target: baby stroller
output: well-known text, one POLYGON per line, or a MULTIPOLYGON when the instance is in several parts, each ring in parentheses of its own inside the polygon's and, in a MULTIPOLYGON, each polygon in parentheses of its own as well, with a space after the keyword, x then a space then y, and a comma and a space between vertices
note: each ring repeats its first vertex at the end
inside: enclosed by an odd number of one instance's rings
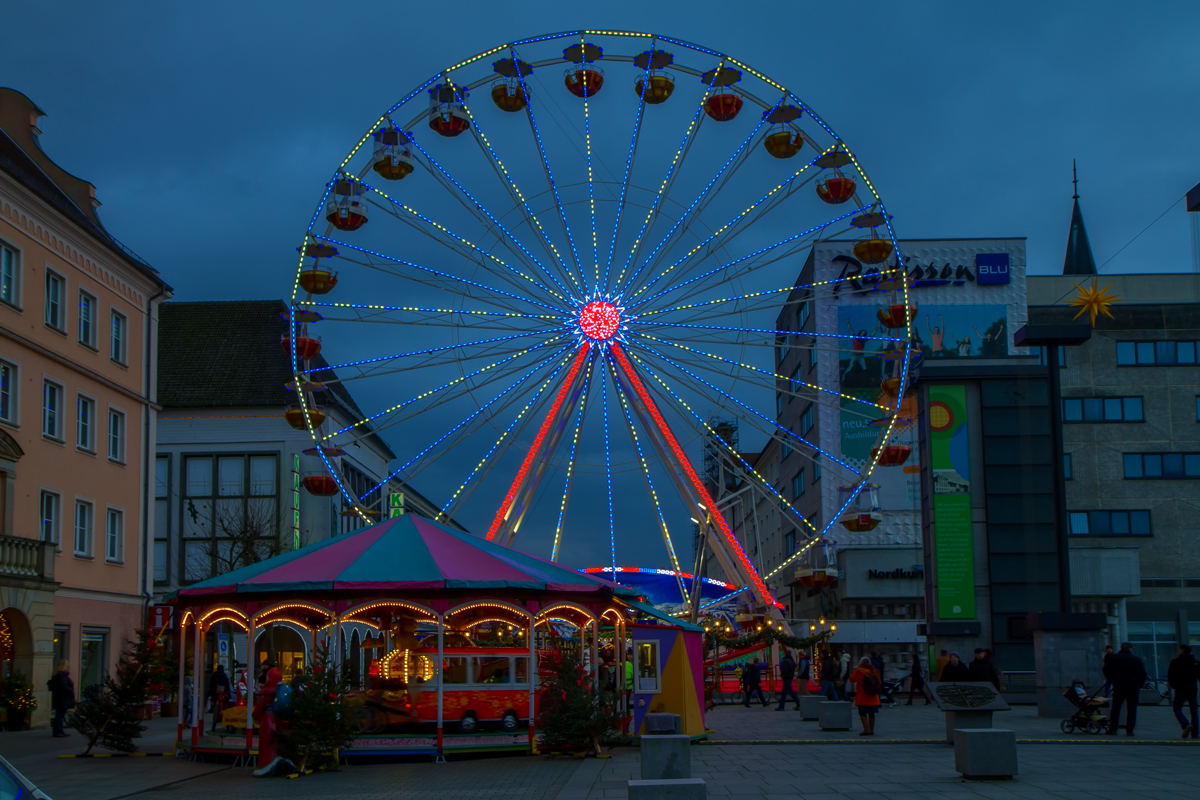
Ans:
POLYGON ((1108 718, 1099 711, 1109 705, 1109 698, 1100 696, 1098 692, 1089 695, 1083 682, 1075 679, 1070 687, 1063 692, 1063 696, 1076 710, 1071 716, 1061 722, 1060 727, 1063 733, 1069 734, 1077 730, 1093 734, 1100 734, 1108 728, 1108 718))
POLYGON ((900 703, 894 694, 898 694, 900 689, 900 681, 884 679, 881 683, 880 700, 882 705, 893 707, 899 707, 900 703))

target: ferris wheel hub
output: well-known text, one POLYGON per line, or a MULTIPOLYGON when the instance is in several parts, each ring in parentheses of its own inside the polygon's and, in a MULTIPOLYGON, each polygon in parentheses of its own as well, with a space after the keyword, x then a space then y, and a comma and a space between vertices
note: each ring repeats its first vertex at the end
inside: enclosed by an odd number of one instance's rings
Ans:
POLYGON ((620 331, 621 321, 621 309, 615 304, 606 300, 594 300, 585 304, 578 312, 578 329, 584 337, 595 342, 605 342, 610 340, 620 331))

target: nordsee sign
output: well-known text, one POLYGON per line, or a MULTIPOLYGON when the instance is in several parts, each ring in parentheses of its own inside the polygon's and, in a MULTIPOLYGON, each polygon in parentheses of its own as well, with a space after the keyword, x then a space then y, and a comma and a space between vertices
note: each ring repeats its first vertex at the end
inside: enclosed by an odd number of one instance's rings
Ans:
POLYGON ((918 579, 922 576, 922 572, 914 570, 906 570, 898 568, 893 570, 868 570, 867 575, 868 579, 887 579, 891 580, 904 579, 918 579))

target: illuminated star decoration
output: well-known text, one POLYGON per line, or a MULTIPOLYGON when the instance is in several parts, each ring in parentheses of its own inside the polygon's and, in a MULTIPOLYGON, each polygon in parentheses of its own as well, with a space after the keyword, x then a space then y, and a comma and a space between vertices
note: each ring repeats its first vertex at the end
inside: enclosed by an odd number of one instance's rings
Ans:
POLYGON ((1114 318, 1108 307, 1112 304, 1122 299, 1115 295, 1109 295, 1108 291, 1112 285, 1111 281, 1104 289, 1098 289, 1098 280, 1094 279, 1093 284, 1089 289, 1077 283, 1078 294, 1069 304, 1080 308, 1073 319, 1077 319, 1086 312, 1090 315, 1090 323, 1093 328, 1098 316, 1101 312, 1109 318, 1114 318))

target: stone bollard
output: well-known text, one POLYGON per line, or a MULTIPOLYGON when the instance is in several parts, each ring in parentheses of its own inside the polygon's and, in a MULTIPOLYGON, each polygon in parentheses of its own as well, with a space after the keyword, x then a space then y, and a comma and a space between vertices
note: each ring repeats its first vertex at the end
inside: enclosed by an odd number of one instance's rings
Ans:
POLYGON ((852 719, 852 704, 847 701, 824 701, 819 703, 819 725, 821 730, 834 731, 850 731, 852 719))
POLYGON ((699 778, 688 778, 684 779, 658 780, 628 780, 628 799, 633 800, 706 800, 706 785, 704 780, 699 778))
POLYGON ((655 735, 641 737, 639 741, 640 748, 641 780, 647 781, 690 778, 690 737, 683 735, 655 735))
POLYGON ((669 713, 647 713, 645 717, 645 727, 647 735, 682 734, 681 723, 681 715, 669 713))
POLYGON ((954 730, 955 769, 965 778, 978 780, 983 779, 1011 779, 1018 771, 1015 732, 1010 730, 989 728, 983 729, 961 729, 954 730))
POLYGON ((801 707, 800 712, 801 719, 806 721, 819 720, 819 707, 820 703, 824 702, 824 697, 820 695, 807 695, 800 698, 801 707))

